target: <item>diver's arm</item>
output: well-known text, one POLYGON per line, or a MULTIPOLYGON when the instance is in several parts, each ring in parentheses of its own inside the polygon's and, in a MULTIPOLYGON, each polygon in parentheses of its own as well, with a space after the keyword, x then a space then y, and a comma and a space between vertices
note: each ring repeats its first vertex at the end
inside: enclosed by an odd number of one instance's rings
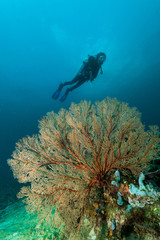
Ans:
POLYGON ((83 63, 80 68, 77 74, 77 75, 81 75, 82 73, 82 71, 83 73, 86 66, 87 62, 88 64, 88 59, 84 61, 83 62, 83 63))
POLYGON ((81 74, 83 69, 84 69, 85 64, 84 61, 78 72, 78 74, 81 74))
POLYGON ((89 73, 89 79, 91 82, 95 79, 94 78, 91 70, 89 73))
POLYGON ((101 66, 100 69, 100 74, 103 74, 103 71, 101 66))
POLYGON ((89 55, 88 54, 88 59, 84 60, 82 65, 79 71, 78 70, 78 74, 81 74, 83 70, 84 71, 88 71, 88 68, 93 61, 94 61, 94 57, 89 55))

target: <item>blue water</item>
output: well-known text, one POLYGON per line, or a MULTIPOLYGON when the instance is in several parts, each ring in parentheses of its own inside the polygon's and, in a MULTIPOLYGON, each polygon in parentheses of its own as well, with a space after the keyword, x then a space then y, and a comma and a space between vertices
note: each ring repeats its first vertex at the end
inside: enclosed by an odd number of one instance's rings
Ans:
POLYGON ((77 103, 84 99, 93 101, 100 100, 107 96, 115 97, 121 101, 126 101, 132 106, 136 106, 142 113, 142 121, 146 126, 154 124, 160 125, 160 0, 112 0, 39 0, 0 0, 0 186, 4 187, 4 184, 14 184, 13 176, 6 162, 15 148, 15 143, 21 138, 27 135, 31 135, 38 132, 38 120, 42 118, 47 112, 53 110, 57 112, 61 107, 68 108, 73 101, 77 103), (89 81, 68 95, 67 100, 62 103, 58 100, 56 101, 51 98, 53 93, 61 82, 73 80, 72 79, 79 69, 83 60, 87 58, 88 54, 93 55, 101 51, 105 52, 107 56, 107 60, 103 66, 103 75, 99 74, 92 84, 89 81))

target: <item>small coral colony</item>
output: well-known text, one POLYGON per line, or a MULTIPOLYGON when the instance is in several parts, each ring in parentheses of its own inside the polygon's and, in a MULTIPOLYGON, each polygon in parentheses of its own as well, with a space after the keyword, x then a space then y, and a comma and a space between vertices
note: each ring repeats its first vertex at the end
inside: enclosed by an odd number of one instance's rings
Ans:
POLYGON ((25 183, 17 197, 23 198, 28 211, 38 214, 40 222, 44 221, 52 226, 52 230, 57 232, 56 239, 125 239, 126 234, 135 234, 136 237, 142 239, 159 239, 160 233, 160 192, 159 187, 152 179, 152 182, 147 178, 150 167, 151 161, 159 161, 160 143, 160 134, 158 126, 150 126, 148 131, 141 122, 141 115, 136 108, 130 108, 127 103, 122 103, 115 99, 107 98, 102 101, 91 105, 91 102, 83 101, 78 104, 72 104, 69 110, 61 109, 58 114, 51 112, 46 115, 39 123, 39 134, 21 139, 17 144, 16 149, 13 153, 13 157, 7 161, 14 172, 14 177, 18 179, 20 183, 25 183))

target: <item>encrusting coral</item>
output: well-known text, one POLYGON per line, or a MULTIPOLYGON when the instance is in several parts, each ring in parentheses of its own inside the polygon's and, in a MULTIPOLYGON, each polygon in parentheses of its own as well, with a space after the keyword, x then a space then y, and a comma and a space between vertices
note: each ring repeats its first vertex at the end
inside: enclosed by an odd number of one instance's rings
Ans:
MULTIPOLYGON (((112 227, 113 224, 109 217, 115 214, 112 209, 116 211, 120 218, 120 223, 123 227, 127 218, 125 215, 126 210, 117 204, 117 199, 122 200, 125 194, 129 194, 127 182, 125 183, 112 184, 117 170, 124 176, 133 179, 139 176, 141 172, 145 171, 149 165, 150 161, 158 156, 158 144, 160 140, 158 133, 159 131, 157 126, 152 126, 147 132, 140 120, 141 115, 136 108, 131 108, 125 103, 121 103, 115 99, 107 98, 100 102, 96 102, 94 106, 91 102, 83 101, 78 104, 72 104, 69 110, 61 109, 58 114, 51 112, 46 115, 39 123, 40 134, 30 137, 26 137, 19 141, 13 154, 13 158, 8 160, 8 164, 11 166, 15 178, 18 178, 19 183, 29 183, 22 188, 18 196, 24 199, 28 205, 27 208, 32 212, 38 213, 40 219, 44 219, 52 224, 51 216, 54 210, 56 211, 54 221, 59 218, 64 223, 66 235, 69 234, 82 231, 83 226, 88 225, 87 233, 82 233, 89 237, 89 230, 98 235, 98 230, 102 236, 106 225, 108 228, 108 235, 110 239, 116 229, 112 227)), ((116 228, 121 230, 121 227, 116 228)))

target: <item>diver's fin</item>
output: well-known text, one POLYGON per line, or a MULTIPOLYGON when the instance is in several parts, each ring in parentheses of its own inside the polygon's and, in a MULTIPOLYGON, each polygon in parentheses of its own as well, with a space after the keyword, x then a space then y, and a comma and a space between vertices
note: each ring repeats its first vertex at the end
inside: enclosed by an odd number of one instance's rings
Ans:
POLYGON ((56 100, 59 96, 61 91, 59 89, 57 90, 56 90, 52 96, 52 98, 56 100))
POLYGON ((65 101, 66 97, 67 99, 67 94, 65 93, 60 99, 61 102, 65 101))
POLYGON ((61 102, 65 101, 69 92, 69 88, 68 88, 65 93, 60 99, 61 102))
POLYGON ((63 86, 62 82, 59 86, 59 87, 54 93, 52 96, 52 98, 56 100, 59 96, 63 87, 63 86))

